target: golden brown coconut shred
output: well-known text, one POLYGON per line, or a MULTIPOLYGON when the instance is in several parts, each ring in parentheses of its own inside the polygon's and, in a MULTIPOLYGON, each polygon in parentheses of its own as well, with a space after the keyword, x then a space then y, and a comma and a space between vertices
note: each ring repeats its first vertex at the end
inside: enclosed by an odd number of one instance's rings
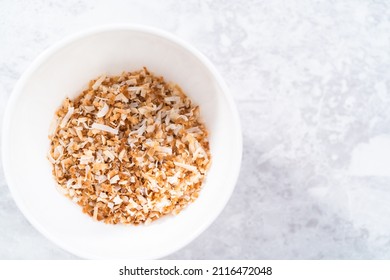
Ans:
POLYGON ((197 198, 210 163, 210 155, 207 130, 199 119, 199 108, 192 105, 191 101, 178 86, 165 82, 163 78, 153 75, 145 68, 135 72, 125 72, 121 75, 109 77, 103 76, 91 81, 88 89, 83 91, 75 100, 66 99, 58 110, 49 136, 51 145, 48 157, 53 166, 53 174, 62 192, 82 207, 83 211, 97 220, 112 224, 147 224, 167 214, 176 214, 197 198))

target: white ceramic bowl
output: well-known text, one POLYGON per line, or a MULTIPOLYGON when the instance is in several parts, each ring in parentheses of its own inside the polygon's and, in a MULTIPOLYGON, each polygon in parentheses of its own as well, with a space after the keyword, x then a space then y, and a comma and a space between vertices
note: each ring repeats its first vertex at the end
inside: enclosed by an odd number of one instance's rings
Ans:
POLYGON ((5 173, 8 184, 16 203, 27 218, 41 233, 64 249, 83 258, 102 259, 146 259, 161 258, 183 247, 195 238, 209 226, 223 209, 232 193, 239 173, 242 149, 242 138, 238 114, 225 83, 210 62, 200 53, 188 44, 165 32, 141 26, 117 25, 97 28, 75 35, 46 50, 21 77, 12 94, 5 114, 3 136, 3 160, 5 173), (148 67, 150 71, 180 85, 190 98, 200 106, 202 117, 210 133, 211 154, 213 162, 199 198, 177 216, 165 217, 147 226, 137 226, 109 225, 94 221, 88 216, 82 213, 80 207, 72 202, 57 191, 51 172, 51 166, 46 157, 49 145, 48 134, 50 124, 55 112, 65 97, 75 97, 87 85, 88 81, 104 73, 110 75, 139 69, 143 66, 148 67))

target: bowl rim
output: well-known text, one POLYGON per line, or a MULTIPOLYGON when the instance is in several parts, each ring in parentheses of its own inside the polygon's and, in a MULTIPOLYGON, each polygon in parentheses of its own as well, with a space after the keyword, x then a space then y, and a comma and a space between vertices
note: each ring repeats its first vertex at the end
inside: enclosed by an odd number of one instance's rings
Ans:
POLYGON ((213 217, 206 222, 202 224, 194 234, 167 250, 156 255, 151 255, 148 259, 159 259, 169 255, 181 249, 190 243, 195 239, 211 225, 221 213, 226 206, 234 190, 240 171, 242 157, 243 143, 241 125, 238 111, 233 98, 227 85, 215 67, 208 58, 189 43, 166 31, 153 27, 135 24, 110 24, 106 25, 100 25, 77 32, 67 36, 46 49, 34 59, 28 68, 22 74, 16 83, 7 103, 4 115, 1 141, 3 146, 1 148, 4 176, 11 194, 17 206, 28 221, 35 228, 45 237, 59 247, 75 256, 87 259, 95 259, 98 257, 73 247, 69 247, 60 240, 45 229, 45 227, 30 214, 19 197, 13 179, 10 174, 10 162, 11 154, 9 149, 10 143, 8 133, 10 127, 12 113, 22 93, 22 89, 33 73, 55 53, 70 44, 83 38, 101 33, 113 31, 133 31, 140 32, 163 38, 187 50, 204 65, 211 74, 221 88, 223 94, 226 99, 234 121, 232 124, 238 132, 234 135, 236 143, 238 143, 233 155, 235 163, 234 173, 230 174, 233 178, 229 192, 221 208, 214 212, 213 217))

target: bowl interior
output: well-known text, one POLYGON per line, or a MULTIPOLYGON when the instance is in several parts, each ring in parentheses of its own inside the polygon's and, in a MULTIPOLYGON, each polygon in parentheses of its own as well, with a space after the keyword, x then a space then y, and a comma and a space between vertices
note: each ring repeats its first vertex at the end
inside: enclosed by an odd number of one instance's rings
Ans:
POLYGON ((222 83, 205 61, 185 45, 166 35, 134 28, 118 28, 85 34, 56 46, 38 59, 17 85, 12 97, 6 115, 4 129, 4 165, 7 179, 14 197, 20 208, 34 226, 50 239, 68 251, 85 258, 157 258, 167 255, 188 243, 207 227, 223 209, 234 187, 240 164, 241 151, 240 132, 237 115, 222 83), (51 166, 46 157, 49 145, 48 134, 50 124, 55 112, 65 97, 76 97, 90 80, 102 74, 117 75, 124 71, 138 70, 144 65, 152 72, 180 85, 184 91, 200 108, 202 117, 210 133, 212 165, 198 200, 177 216, 163 218, 147 226, 114 226, 96 222, 81 212, 81 208, 72 202, 57 191, 51 172, 51 166))

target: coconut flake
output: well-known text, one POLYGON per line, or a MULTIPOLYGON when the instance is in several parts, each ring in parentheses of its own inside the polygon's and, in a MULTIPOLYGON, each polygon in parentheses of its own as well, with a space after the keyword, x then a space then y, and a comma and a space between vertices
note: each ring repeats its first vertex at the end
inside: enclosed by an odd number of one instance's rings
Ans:
POLYGON ((80 164, 87 164, 94 161, 94 156, 88 155, 84 155, 82 156, 81 156, 79 160, 80 160, 80 164))
POLYGON ((130 100, 125 96, 122 94, 124 93, 121 93, 119 94, 115 97, 115 101, 118 101, 119 100, 126 103, 130 100))
POLYGON ((118 180, 119 182, 120 178, 118 175, 116 175, 110 179, 110 184, 114 184, 117 183, 118 180))
POLYGON ((151 218, 147 218, 145 222, 144 223, 146 226, 150 224, 152 221, 152 219, 151 218))
POLYGON ((186 169, 190 171, 196 172, 197 170, 198 169, 194 166, 188 164, 177 162, 175 160, 174 164, 179 167, 186 169))
MULTIPOLYGON (((147 175, 148 174, 144 174, 144 177, 147 178, 151 186, 153 191, 158 191, 159 187, 160 188, 157 181, 153 178, 152 177, 147 175)), ((146 192, 145 189, 144 191, 146 192)))
POLYGON ((105 175, 95 175, 95 178, 98 182, 100 184, 107 180, 107 176, 105 175))
POLYGON ((130 108, 137 108, 139 105, 139 103, 135 102, 131 103, 129 105, 130 108))
POLYGON ((171 205, 171 202, 165 197, 163 197, 160 201, 156 203, 156 208, 160 211, 165 207, 171 205))
POLYGON ((96 109, 94 106, 83 106, 83 109, 88 113, 90 113, 96 109))
POLYGON ((108 132, 114 134, 118 134, 118 129, 115 129, 109 126, 98 123, 93 123, 91 127, 91 129, 95 129, 108 132))
POLYGON ((48 156, 49 161, 53 164, 56 164, 57 162, 58 161, 54 160, 53 156, 52 158, 50 151, 47 156, 48 156))
POLYGON ((101 118, 105 116, 108 112, 109 111, 109 107, 105 102, 102 108, 96 115, 96 117, 101 118))
POLYGON ((91 167, 88 165, 86 165, 85 170, 85 175, 84 180, 85 182, 88 178, 88 176, 90 172, 91 167))
POLYGON ((115 155, 111 152, 107 150, 103 151, 104 156, 105 155, 112 160, 113 160, 115 159, 115 155))
POLYGON ((135 92, 137 94, 144 88, 142 87, 128 87, 128 89, 126 90, 133 92, 135 92))
POLYGON ((80 140, 83 141, 84 139, 84 138, 81 131, 82 129, 82 127, 78 127, 80 128, 75 128, 76 133, 80 140))
POLYGON ((137 83, 137 79, 135 78, 130 78, 132 79, 128 79, 125 83, 128 85, 136 85, 137 83))
POLYGON ((104 199, 108 198, 107 194, 105 192, 101 192, 99 196, 100 198, 104 199))
POLYGON ((105 80, 106 76, 104 75, 102 76, 98 79, 96 81, 93 85, 92 88, 93 90, 97 90, 104 80, 105 80))
POLYGON ((138 112, 142 115, 144 115, 151 111, 150 108, 149 108, 146 106, 138 108, 138 112))
POLYGON ((98 210, 98 205, 95 205, 94 208, 93 215, 93 219, 96 220, 97 220, 98 210))
POLYGON ((194 127, 190 128, 186 130, 188 133, 199 134, 203 134, 203 131, 198 127, 194 127))
POLYGON ((178 96, 168 96, 170 97, 165 97, 164 100, 166 102, 172 102, 179 103, 180 101, 180 97, 178 96))
POLYGON ((64 128, 68 122, 74 112, 74 107, 69 107, 67 112, 63 119, 62 120, 60 126, 62 128, 64 128))
POLYGON ((176 172, 173 176, 167 177, 167 179, 168 183, 173 184, 171 185, 176 184, 178 183, 178 178, 179 178, 181 174, 180 170, 179 172, 176 172))
POLYGON ((54 149, 55 154, 58 154, 59 157, 58 156, 57 160, 62 156, 64 151, 64 147, 60 145, 58 146, 54 149))
POLYGON ((158 153, 159 152, 171 155, 172 153, 172 148, 170 147, 164 147, 159 146, 155 147, 155 149, 158 153))
POLYGON ((118 158, 121 162, 126 153, 126 150, 124 149, 119 153, 118 158))
POLYGON ((141 126, 136 132, 139 136, 142 136, 146 130, 146 126, 145 121, 141 126))
POLYGON ((147 203, 147 200, 141 195, 137 195, 137 199, 140 201, 141 205, 143 205, 147 203))
POLYGON ((139 206, 131 197, 128 201, 130 208, 135 208, 136 210, 139 206))
POLYGON ((118 205, 122 203, 123 201, 119 196, 118 194, 113 200, 113 203, 114 201, 115 205, 118 205))

